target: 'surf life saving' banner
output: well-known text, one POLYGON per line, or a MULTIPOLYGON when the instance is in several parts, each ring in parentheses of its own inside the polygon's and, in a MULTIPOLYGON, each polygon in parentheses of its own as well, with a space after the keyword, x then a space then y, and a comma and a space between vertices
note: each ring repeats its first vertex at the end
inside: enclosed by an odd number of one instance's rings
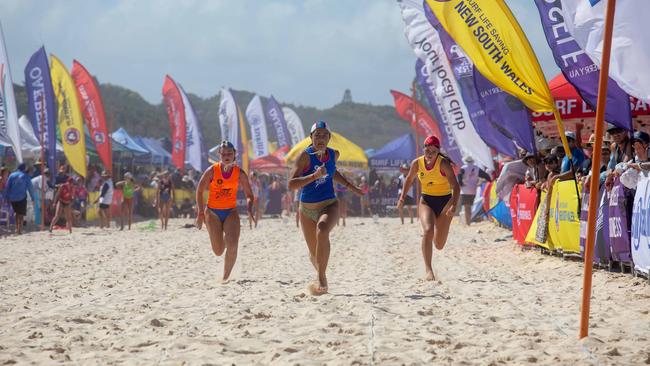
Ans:
POLYGON ((429 77, 428 69, 423 61, 418 58, 416 62, 416 80, 421 89, 423 90, 429 104, 434 115, 435 120, 437 121, 442 134, 440 137, 441 143, 444 151, 451 160, 458 166, 463 166, 462 153, 453 133, 452 126, 449 124, 445 113, 442 113, 442 105, 434 93, 435 89, 434 85, 430 82, 429 77))
POLYGON ((401 8, 402 16, 405 23, 405 35, 417 57, 424 61, 430 75, 429 79, 434 86, 434 93, 441 103, 443 113, 447 115, 447 120, 462 151, 464 156, 472 156, 479 165, 489 170, 493 169, 493 164, 490 150, 477 133, 470 119, 469 114, 459 93, 455 78, 441 44, 438 34, 426 18, 421 3, 414 0, 400 0, 398 2, 401 8))
POLYGON ((642 176, 638 183, 634 201, 632 217, 631 244, 632 256, 636 270, 646 273, 650 273, 650 176, 646 171, 642 176))
MULTIPOLYGON (((25 85, 28 102, 28 114, 36 136, 40 144, 41 132, 41 125, 43 128, 43 143, 45 146, 45 154, 50 172, 56 171, 56 115, 55 102, 50 75, 50 67, 44 47, 42 47, 33 54, 25 68, 25 85)), ((51 174, 51 182, 53 183, 55 178, 55 174, 51 174)))
POLYGON ((290 108, 286 107, 282 107, 282 109, 286 122, 289 133, 291 137, 292 145, 295 145, 302 141, 306 136, 302 122, 298 115, 290 108))
MULTIPOLYGON (((627 93, 644 101, 650 103, 650 73, 646 72, 650 69, 650 45, 645 27, 650 13, 650 2, 635 0, 618 0, 616 4, 609 74, 618 84, 627 93)), ((599 0, 562 0, 562 10, 568 31, 572 34, 576 41, 595 63, 601 64, 604 33, 604 22, 605 10, 607 1, 599 0)))
POLYGON ((256 159, 269 154, 268 143, 268 138, 264 113, 260 97, 256 94, 249 104, 246 109, 246 118, 250 127, 253 146, 253 153, 256 159))
POLYGON ((185 162, 189 164, 195 170, 201 172, 206 169, 208 165, 207 158, 207 154, 203 144, 202 136, 199 122, 195 112, 184 90, 180 84, 177 84, 183 102, 185 119, 186 137, 185 162))
POLYGON ((490 146, 502 154, 512 157, 518 157, 517 149, 511 137, 506 137, 500 130, 496 128, 488 118, 480 103, 479 97, 477 93, 474 81, 473 64, 467 57, 463 51, 454 41, 445 30, 434 15, 429 8, 425 8, 425 14, 428 20, 438 33, 442 46, 449 61, 465 105, 466 105, 471 120, 479 136, 490 146))
POLYGON ((86 156, 85 135, 83 127, 83 119, 74 82, 65 67, 58 58, 53 55, 51 57, 51 77, 54 93, 57 99, 58 105, 58 114, 57 118, 60 134, 64 149, 64 153, 72 168, 82 177, 86 177, 86 156))
POLYGON ((8 56, 6 51, 4 37, 1 26, 0 27, 0 137, 7 141, 11 142, 16 159, 20 164, 23 161, 17 110, 13 87, 13 83, 10 71, 8 56))
POLYGON ((513 96, 505 92, 486 78, 474 67, 473 69, 474 81, 480 102, 487 115, 487 118, 493 123, 497 123, 504 134, 509 133, 519 146, 529 152, 536 152, 536 148, 534 140, 533 124, 531 123, 530 112, 520 100, 513 96))
POLYGON ((291 141, 290 136, 282 109, 272 95, 268 100, 266 104, 266 119, 271 123, 275 130, 278 144, 278 148, 286 147, 291 147, 291 141))
POLYGON ((423 139, 430 135, 435 135, 437 138, 441 136, 440 130, 436 122, 430 116, 425 108, 408 96, 402 93, 392 90, 390 91, 393 96, 397 113, 399 114, 401 118, 409 122, 412 126, 423 139), (417 126, 413 126, 413 118, 414 112, 416 115, 415 122, 417 126))
POLYGON ((71 71, 71 75, 75 83, 78 97, 90 136, 96 148, 97 152, 107 171, 112 171, 112 144, 107 131, 105 111, 99 90, 92 77, 82 64, 73 59, 73 66, 71 71))
POLYGON ((484 76, 501 88, 520 99, 533 111, 553 111, 554 102, 536 57, 524 33, 508 7, 503 0, 425 0, 442 25, 469 57, 484 76))
POLYGON ((221 98, 219 108, 219 120, 221 132, 221 139, 229 141, 236 146, 239 137, 238 130, 239 129, 238 112, 236 104, 233 96, 229 89, 223 88, 221 91, 221 98))
MULTIPOLYGON (((574 86, 584 100, 594 109, 596 105, 600 72, 599 68, 583 50, 570 33, 564 20, 561 0, 535 0, 540 16, 546 38, 554 56, 555 62, 562 71, 567 80, 574 86)), ((618 85, 615 81, 610 78, 607 91, 607 107, 605 111, 605 119, 617 126, 632 131, 632 123, 629 96, 618 85)))
POLYGON ((185 109, 180 91, 173 79, 168 75, 166 75, 162 91, 164 101, 167 111, 171 129, 172 151, 172 162, 176 168, 183 170, 185 161, 186 137, 186 122, 185 109))
POLYGON ((609 197, 609 231, 612 260, 622 262, 631 262, 630 241, 630 227, 631 223, 628 219, 628 214, 631 214, 633 199, 629 190, 620 182, 620 178, 618 176, 615 181, 609 197))

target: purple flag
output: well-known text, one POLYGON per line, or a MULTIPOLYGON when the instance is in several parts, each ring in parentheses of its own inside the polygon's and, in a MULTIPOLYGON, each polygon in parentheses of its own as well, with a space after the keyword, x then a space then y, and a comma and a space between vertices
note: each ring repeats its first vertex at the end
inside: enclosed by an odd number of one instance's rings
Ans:
POLYGON ((441 104, 437 103, 432 88, 434 87, 429 80, 428 71, 426 66, 422 60, 418 58, 416 62, 416 80, 421 89, 423 90, 432 111, 436 120, 439 124, 439 129, 444 136, 440 136, 442 146, 448 156, 453 162, 459 166, 463 166, 462 154, 453 134, 453 132, 446 119, 441 116, 443 115, 440 111, 441 104))
POLYGON ((266 113, 266 120, 270 122, 273 126, 276 133, 277 140, 279 149, 285 146, 291 147, 291 141, 290 136, 284 115, 282 109, 272 95, 268 100, 266 104, 265 115, 266 113))
POLYGON ((595 263, 607 263, 611 260, 609 228, 609 193, 603 185, 600 190, 599 195, 599 204, 597 213, 596 228, 596 236, 593 261, 595 263))
MULTIPOLYGON (((33 126, 36 137, 40 140, 42 125, 43 139, 43 144, 45 147, 45 154, 50 172, 56 172, 56 116, 55 102, 50 75, 50 69, 47 56, 44 47, 42 47, 33 54, 25 68, 25 84, 28 101, 28 114, 33 126)), ((57 174, 51 173, 51 182, 54 183, 54 179, 57 174)))
POLYGON ((479 97, 480 102, 486 113, 489 120, 497 125, 507 137, 509 133, 519 146, 529 152, 536 152, 536 147, 534 142, 533 125, 531 121, 529 111, 523 103, 517 98, 505 92, 486 78, 474 67, 474 81, 479 97))
POLYGON ((585 183, 582 187, 581 205, 580 220, 580 246, 581 256, 585 257, 584 256, 586 241, 587 224, 588 218, 588 214, 590 195, 589 188, 590 190, 590 185, 585 183))
MULTIPOLYGON (((535 0, 547 40, 553 54, 556 63, 568 81, 573 85, 584 100, 595 111, 596 105, 600 72, 599 68, 577 43, 569 32, 564 22, 561 0, 535 0)), ((613 79, 609 78, 607 94, 607 105, 604 118, 609 122, 627 130, 632 130, 632 124, 629 95, 623 91, 613 79)))
POLYGON ((631 240, 630 236, 631 222, 628 218, 631 216, 631 212, 633 201, 633 193, 623 186, 618 177, 615 180, 614 185, 610 193, 609 202, 609 221, 610 249, 613 260, 623 262, 631 262, 631 248, 630 246, 631 240))
POLYGON ((460 90, 463 101, 470 115, 470 118, 476 130, 485 143, 496 150, 500 153, 513 157, 518 157, 516 146, 511 138, 507 137, 491 123, 481 105, 479 99, 474 82, 474 78, 472 70, 473 64, 460 47, 456 43, 446 31, 432 12, 429 6, 424 6, 425 14, 430 24, 437 30, 442 46, 449 61, 460 90))

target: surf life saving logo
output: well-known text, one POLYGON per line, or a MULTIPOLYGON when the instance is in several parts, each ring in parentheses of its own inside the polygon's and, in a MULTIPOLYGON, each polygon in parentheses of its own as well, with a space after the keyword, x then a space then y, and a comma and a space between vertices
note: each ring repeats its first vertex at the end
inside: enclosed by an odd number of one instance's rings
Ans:
POLYGON ((177 140, 174 146, 174 149, 178 151, 180 151, 182 148, 182 142, 179 140, 177 140))
POLYGON ((80 140, 80 135, 79 130, 73 127, 69 127, 65 132, 65 140, 67 144, 72 145, 76 145, 80 140))
POLYGON ((95 131, 93 138, 96 143, 100 144, 104 144, 106 140, 105 138, 105 134, 103 132, 99 131, 97 131, 96 133, 95 131))

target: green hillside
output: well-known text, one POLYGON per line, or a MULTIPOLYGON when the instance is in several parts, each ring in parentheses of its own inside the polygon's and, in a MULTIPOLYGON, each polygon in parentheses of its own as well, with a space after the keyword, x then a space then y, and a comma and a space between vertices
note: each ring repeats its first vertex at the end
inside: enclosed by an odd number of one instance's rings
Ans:
MULTIPOLYGON (((312 107, 285 104, 279 100, 280 105, 291 107, 300 116, 306 132, 315 120, 320 119, 327 121, 333 130, 342 134, 365 149, 370 148, 377 148, 394 138, 410 131, 409 124, 399 118, 392 106, 379 106, 357 103, 341 103, 322 110, 312 107)), ((168 118, 163 104, 151 104, 134 91, 107 83, 99 85, 104 102, 108 121, 114 131, 121 126, 131 134, 159 138, 169 136, 170 132, 168 118)), ((188 97, 194 108, 200 121, 206 146, 214 146, 221 140, 218 121, 218 111, 220 96, 216 95, 205 99, 189 93, 188 97)), ((19 113, 27 114, 27 104, 24 86, 15 85, 15 90, 19 113)), ((244 110, 254 96, 252 92, 233 90, 233 94, 238 105, 244 110)), ((268 126, 270 140, 275 140, 275 134, 272 128, 268 126)))

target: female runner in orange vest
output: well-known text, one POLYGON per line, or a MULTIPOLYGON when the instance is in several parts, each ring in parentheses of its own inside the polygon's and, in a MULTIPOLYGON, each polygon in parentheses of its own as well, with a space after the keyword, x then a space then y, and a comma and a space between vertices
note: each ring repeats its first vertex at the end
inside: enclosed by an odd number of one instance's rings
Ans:
POLYGON ((222 283, 227 283, 236 260, 240 230, 240 220, 236 205, 236 195, 240 184, 247 198, 248 214, 252 215, 253 195, 247 174, 237 166, 235 160, 236 150, 233 144, 227 141, 223 141, 219 148, 220 162, 214 164, 204 172, 198 184, 196 192, 197 212, 197 229, 201 229, 203 222, 206 224, 214 254, 220 256, 225 252, 224 270, 222 283), (204 205, 203 191, 209 187, 208 206, 204 205))
POLYGON ((432 241, 438 250, 442 250, 446 243, 450 225, 455 213, 460 193, 460 187, 449 160, 440 153, 440 143, 437 137, 431 135, 424 140, 424 155, 416 159, 412 163, 398 202, 398 210, 402 209, 406 196, 416 176, 420 180, 422 193, 418 209, 420 221, 424 231, 421 244, 426 273, 425 279, 429 281, 436 280, 432 267, 432 241))
POLYGON ((329 233, 338 221, 339 209, 339 204, 334 191, 334 182, 338 183, 359 195, 363 195, 362 191, 343 176, 336 168, 339 152, 327 147, 331 136, 330 130, 324 121, 317 121, 312 127, 310 133, 311 145, 298 156, 294 169, 288 184, 290 190, 300 190, 299 216, 303 234, 308 246, 310 259, 317 273, 317 282, 310 285, 309 290, 314 295, 320 295, 328 292, 326 273, 330 251, 329 233))

